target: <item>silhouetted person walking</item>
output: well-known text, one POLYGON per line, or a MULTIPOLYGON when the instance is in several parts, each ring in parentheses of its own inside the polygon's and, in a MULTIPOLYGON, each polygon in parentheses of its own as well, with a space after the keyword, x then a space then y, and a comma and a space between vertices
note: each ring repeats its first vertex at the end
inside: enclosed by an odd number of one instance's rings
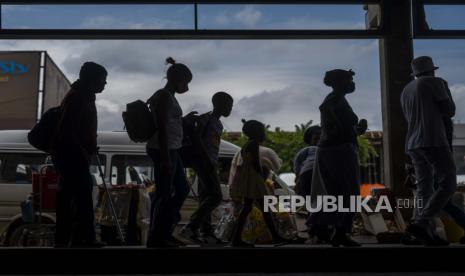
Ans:
POLYGON ((165 61, 171 65, 167 71, 167 83, 164 88, 157 91, 149 100, 157 131, 147 143, 147 152, 153 161, 155 168, 155 183, 156 187, 154 196, 151 205, 151 215, 150 226, 147 244, 148 247, 173 247, 181 244, 178 240, 174 238, 172 234, 174 227, 181 219, 180 210, 189 192, 189 188, 185 173, 183 164, 178 151, 182 147, 183 135, 182 110, 178 102, 175 97, 176 93, 181 94, 185 93, 189 90, 188 85, 192 78, 192 73, 186 65, 176 62, 170 57, 165 61))
MULTIPOLYGON (((311 190, 314 167, 315 160, 321 133, 321 126, 311 126, 304 132, 304 141, 308 146, 302 149, 295 155, 293 164, 294 172, 296 175, 295 184, 296 182, 295 191, 299 196, 307 196, 311 195, 311 190)), ((313 226, 307 221, 309 237, 316 243, 328 243, 331 238, 331 233, 327 225, 317 225, 313 226)), ((310 213, 307 219, 309 219, 310 213)))
MULTIPOLYGON (((316 196, 327 195, 338 197, 342 196, 344 207, 350 207, 350 196, 360 196, 358 148, 357 136, 366 132, 366 120, 359 120, 344 96, 355 91, 355 84, 353 80, 354 72, 340 69, 336 69, 325 73, 324 83, 333 89, 320 106, 322 134, 318 145, 312 182, 311 195, 313 201, 316 196)), ((335 231, 331 239, 332 246, 359 246, 361 245, 350 238, 355 212, 321 212, 310 213, 309 222, 314 227, 324 228, 327 224, 335 227, 335 231)))
POLYGON ((233 105, 233 98, 228 94, 224 92, 217 92, 212 96, 213 111, 201 115, 197 120, 197 125, 195 129, 196 142, 193 142, 197 152, 197 159, 193 164, 193 168, 196 172, 199 178, 198 188, 199 198, 199 207, 192 215, 188 224, 182 229, 181 233, 191 239, 198 240, 201 230, 203 238, 214 237, 213 229, 211 225, 211 214, 222 201, 222 196, 221 187, 217 170, 218 166, 219 149, 221 141, 221 135, 223 131, 223 126, 220 120, 222 116, 227 117, 230 115, 233 105))
POLYGON ((405 87, 401 97, 401 101, 403 112, 408 124, 408 129, 406 139, 406 151, 411 158, 415 170, 418 197, 423 200, 423 207, 416 212, 415 221, 406 230, 427 245, 448 245, 447 241, 441 239, 433 228, 432 221, 447 204, 456 190, 456 169, 451 150, 452 126, 451 118, 455 115, 455 105, 448 90, 446 81, 435 76, 434 71, 439 68, 434 65, 432 59, 426 55, 413 60, 412 65, 413 74, 416 78, 405 87), (435 188, 433 171, 436 176, 436 190, 435 188))
POLYGON ((274 243, 281 243, 285 241, 278 233, 273 220, 271 212, 264 212, 263 203, 264 196, 268 194, 265 186, 266 172, 263 171, 259 153, 259 146, 266 140, 265 127, 264 123, 254 120, 244 121, 242 131, 248 138, 248 140, 242 148, 240 152, 241 158, 238 167, 235 171, 236 176, 230 189, 231 197, 237 201, 242 201, 243 205, 238 218, 231 242, 231 246, 252 246, 243 241, 241 237, 247 218, 253 207, 253 204, 256 203, 261 211, 272 236, 274 243))
POLYGON ((52 152, 53 162, 60 176, 60 180, 57 193, 56 228, 56 238, 55 242, 57 247, 96 247, 104 245, 95 241, 94 214, 92 193, 93 189, 93 182, 89 167, 91 158, 97 151, 97 112, 95 104, 96 95, 104 90, 106 83, 107 72, 103 66, 92 62, 85 62, 81 68, 78 80, 71 85, 71 89, 62 102, 62 115, 54 141, 52 152))
POLYGON ((307 196, 311 194, 311 184, 316 153, 317 149, 317 145, 319 141, 321 133, 321 126, 311 126, 305 131, 304 136, 304 141, 308 146, 302 149, 295 155, 294 160, 293 166, 296 177, 296 183, 295 190, 297 194, 303 196, 307 196))

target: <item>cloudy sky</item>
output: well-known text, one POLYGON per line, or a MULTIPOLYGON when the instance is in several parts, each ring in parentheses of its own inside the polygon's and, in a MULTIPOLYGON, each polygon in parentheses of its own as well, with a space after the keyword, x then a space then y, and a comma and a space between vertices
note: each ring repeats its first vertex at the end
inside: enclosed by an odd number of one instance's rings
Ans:
MULTIPOLYGON (((359 117, 367 119, 372 130, 381 130, 380 83, 378 40, 181 40, 106 41, 44 40, 2 40, 0 44, 0 50, 46 50, 70 80, 74 80, 82 63, 91 60, 103 64, 109 71, 108 84, 104 94, 98 96, 99 128, 103 130, 122 130, 121 113, 127 103, 137 99, 145 99, 165 84, 164 76, 167 68, 164 61, 169 55, 190 67, 194 75, 190 88, 190 92, 178 98, 185 113, 194 110, 204 113, 211 108, 210 97, 216 91, 227 91, 235 97, 235 106, 232 116, 223 120, 226 130, 239 130, 241 118, 261 120, 272 126, 291 130, 295 125, 311 120, 319 122, 318 106, 329 91, 322 82, 325 71, 336 68, 353 69, 356 73, 357 92, 347 97, 359 117)), ((141 5, 104 7, 68 6, 3 6, 3 28, 193 28, 193 7, 189 5, 167 5, 159 6, 141 5)), ((364 29, 365 13, 360 5, 344 6, 314 6, 218 5, 200 5, 199 28, 282 29, 298 29, 313 28, 364 29)), ((449 81, 454 97, 459 107, 465 105, 465 40, 415 40, 415 55, 432 55, 440 68, 438 73, 449 81)), ((447 7, 437 6, 426 9, 429 24, 435 29, 465 28, 465 7, 447 7)), ((465 122, 465 109, 459 111, 456 119, 465 122)))

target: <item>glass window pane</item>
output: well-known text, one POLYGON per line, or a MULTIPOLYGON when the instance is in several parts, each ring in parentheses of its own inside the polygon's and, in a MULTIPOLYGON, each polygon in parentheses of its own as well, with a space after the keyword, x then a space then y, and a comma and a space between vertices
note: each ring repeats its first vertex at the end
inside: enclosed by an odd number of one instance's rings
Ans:
POLYGON ((14 28, 17 29, 182 29, 193 28, 194 20, 194 13, 192 5, 2 5, 2 20, 3 28, 10 29, 14 28))
POLYGON ((429 26, 431 28, 434 30, 465 30, 465 5, 426 5, 425 8, 426 19, 429 26))
MULTIPOLYGON (((365 27, 368 6, 360 5, 199 5, 199 28, 202 29, 365 29, 365 27)), ((372 15, 376 9, 370 8, 372 15)))
POLYGON ((14 154, 3 154, 0 156, 1 160, 0 173, 0 183, 5 183, 28 184, 32 184, 32 173, 37 171, 39 168, 39 166, 45 164, 46 156, 45 154, 30 154, 16 153, 14 154))
POLYGON ((120 185, 133 184, 138 185, 142 184, 149 185, 153 180, 153 165, 152 161, 148 156, 142 155, 116 155, 112 157, 112 184, 116 185, 120 185))

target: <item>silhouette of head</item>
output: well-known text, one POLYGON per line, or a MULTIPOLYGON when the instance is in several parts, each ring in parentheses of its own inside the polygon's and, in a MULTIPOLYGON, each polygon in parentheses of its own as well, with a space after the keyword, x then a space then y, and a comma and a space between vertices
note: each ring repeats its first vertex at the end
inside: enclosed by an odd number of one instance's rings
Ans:
POLYGON ((233 105, 233 100, 232 96, 225 92, 218 92, 213 95, 212 100, 213 107, 215 112, 221 115, 221 116, 228 117, 231 113, 233 105))
POLYGON ((439 69, 439 67, 435 66, 431 57, 427 56, 421 56, 416 58, 411 62, 412 74, 412 75, 417 77, 424 76, 434 76, 435 74, 435 70, 439 69))
POLYGON ((324 84, 330 87, 332 87, 335 92, 345 94, 351 93, 355 91, 355 84, 352 77, 356 74, 351 70, 336 69, 326 72, 324 79, 324 84))
POLYGON ((85 62, 82 66, 79 73, 79 80, 87 86, 92 92, 96 93, 100 93, 104 90, 106 83, 107 74, 107 70, 101 65, 93 62, 85 62))
POLYGON ((321 133, 321 127, 319 126, 311 126, 305 131, 304 136, 304 142, 309 145, 316 145, 319 141, 321 133))
POLYGON ((176 61, 171 57, 166 58, 166 64, 171 64, 167 71, 167 76, 168 83, 172 85, 176 90, 177 93, 181 94, 186 92, 189 90, 188 85, 192 78, 192 74, 189 68, 185 65, 180 63, 176 63, 176 61))
POLYGON ((242 132, 251 140, 253 140, 260 143, 265 141, 266 137, 265 129, 265 125, 262 123, 258 121, 254 120, 249 120, 247 121, 243 119, 242 121, 243 123, 242 132))

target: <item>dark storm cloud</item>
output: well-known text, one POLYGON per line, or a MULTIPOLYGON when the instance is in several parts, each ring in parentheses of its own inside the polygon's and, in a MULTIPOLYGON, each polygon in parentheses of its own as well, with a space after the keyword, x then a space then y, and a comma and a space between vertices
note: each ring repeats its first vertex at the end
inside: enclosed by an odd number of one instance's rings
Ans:
POLYGON ((131 74, 163 74, 166 69, 165 60, 168 56, 172 56, 177 62, 184 63, 190 67, 193 71, 209 72, 217 69, 217 65, 214 58, 211 54, 215 46, 213 42, 206 41, 202 43, 197 43, 190 48, 177 41, 159 41, 153 44, 142 41, 101 41, 88 43, 82 49, 79 55, 70 55, 62 62, 66 69, 70 71, 80 67, 83 62, 91 60, 100 63, 110 70, 117 72, 131 74), (178 56, 173 56, 173 53, 179 53, 183 54, 178 56))

